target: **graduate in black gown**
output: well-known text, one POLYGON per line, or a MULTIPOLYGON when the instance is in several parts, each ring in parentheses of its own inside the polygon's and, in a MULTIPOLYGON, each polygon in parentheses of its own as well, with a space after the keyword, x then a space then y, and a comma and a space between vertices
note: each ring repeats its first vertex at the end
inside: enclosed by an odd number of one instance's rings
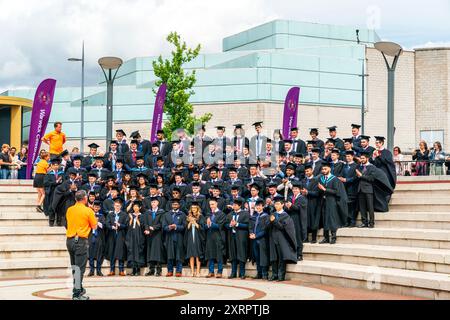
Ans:
POLYGON ((67 179, 57 186, 55 189, 52 201, 52 210, 56 217, 56 225, 61 226, 66 226, 66 213, 69 207, 73 206, 76 202, 75 197, 75 193, 81 188, 80 181, 81 180, 77 180, 75 172, 70 172, 67 179))
POLYGON ((146 242, 146 260, 150 270, 144 275, 149 276, 155 275, 161 277, 162 269, 161 265, 165 262, 165 253, 162 234, 162 223, 161 221, 164 215, 165 211, 160 208, 160 197, 152 197, 150 200, 150 207, 147 212, 143 215, 144 231, 146 242))
POLYGON ((125 243, 127 248, 127 264, 128 268, 132 268, 132 276, 140 276, 140 268, 145 266, 146 262, 145 261, 144 249, 145 245, 144 226, 141 210, 142 210, 142 201, 134 201, 132 207, 132 211, 128 215, 128 224, 125 243))
POLYGON ((255 202, 255 210, 250 220, 249 231, 249 235, 251 246, 251 261, 256 264, 257 274, 253 279, 263 279, 268 280, 268 268, 270 263, 269 250, 269 237, 268 233, 269 215, 264 211, 265 201, 260 199, 255 202))
POLYGON ((199 202, 193 201, 189 210, 186 220, 187 225, 184 237, 186 252, 186 259, 188 259, 191 271, 192 277, 199 277, 200 275, 201 262, 204 258, 204 254, 205 250, 204 246, 205 236, 205 218, 202 214, 199 202))
POLYGON ((356 175, 356 170, 359 166, 354 161, 354 156, 355 154, 353 150, 349 150, 345 152, 346 162, 342 170, 341 176, 338 177, 344 184, 346 190, 348 201, 348 217, 346 226, 352 228, 356 226, 356 221, 358 213, 358 187, 359 181, 356 175))
POLYGON ((322 163, 322 173, 318 177, 319 196, 320 196, 319 204, 321 215, 321 220, 324 231, 324 239, 319 243, 323 244, 326 243, 335 244, 337 239, 336 232, 340 228, 346 225, 348 213, 347 197, 344 185, 337 177, 331 174, 330 163, 322 163), (331 239, 330 236, 330 231, 331 233, 331 239))
POLYGON ((293 193, 288 199, 285 204, 286 207, 286 211, 292 219, 294 223, 296 237, 297 249, 297 260, 302 262, 303 258, 303 241, 307 236, 307 214, 308 202, 306 197, 301 194, 301 188, 302 184, 297 181, 293 183, 293 187, 292 189, 293 193))
POLYGON ((119 197, 114 200, 114 209, 107 215, 106 220, 107 237, 106 254, 105 256, 106 260, 110 261, 110 271, 109 276, 115 276, 115 264, 117 260, 119 264, 119 275, 125 276, 124 263, 127 254, 125 242, 127 226, 128 226, 128 216, 122 209, 123 199, 119 197))
POLYGON ((58 158, 54 158, 50 160, 50 169, 44 177, 44 182, 45 196, 43 206, 44 211, 45 215, 49 217, 49 225, 52 226, 54 225, 56 218, 56 214, 52 207, 52 203, 55 192, 54 192, 57 186, 62 183, 64 176, 64 172, 58 168, 62 159, 58 158))
POLYGON ((311 244, 317 243, 317 234, 319 227, 320 223, 320 219, 319 196, 318 181, 313 174, 313 169, 311 164, 305 164, 305 178, 302 182, 302 187, 301 194, 307 198, 307 223, 308 233, 311 233, 311 244))
POLYGON ((285 281, 286 265, 288 263, 297 264, 297 247, 294 222, 284 209, 284 197, 276 197, 274 201, 274 212, 270 215, 269 222, 269 227, 270 259, 272 266, 272 275, 269 280, 272 281, 285 281))
POLYGON ((224 226, 226 220, 226 216, 224 212, 218 209, 217 198, 209 198, 209 211, 206 215, 206 239, 205 258, 208 262, 208 266, 209 272, 207 276, 209 278, 214 277, 214 268, 215 262, 217 262, 218 268, 216 277, 221 279, 223 271, 223 264, 225 253, 225 243, 226 239, 225 235, 224 226))
POLYGON ((97 229, 92 231, 89 237, 89 263, 90 271, 88 276, 94 276, 94 271, 96 271, 98 276, 104 276, 101 270, 104 259, 105 241, 105 236, 106 220, 104 216, 101 211, 101 201, 95 200, 92 206, 95 216, 97 220, 97 229))
POLYGON ((229 278, 236 278, 238 265, 239 265, 239 276, 241 279, 245 279, 245 265, 247 261, 248 247, 249 220, 250 216, 249 212, 241 209, 244 203, 244 199, 240 197, 233 200, 233 210, 227 217, 225 226, 228 231, 228 256, 232 264, 232 269, 229 278))
POLYGON ((164 214, 162 221, 162 225, 164 232, 164 243, 167 256, 167 267, 168 271, 166 276, 168 277, 173 276, 174 265, 176 264, 176 277, 182 277, 182 266, 185 259, 184 234, 186 227, 186 214, 180 210, 180 200, 175 198, 171 200, 172 209, 164 214))
POLYGON ((385 173, 388 178, 392 188, 395 189, 397 178, 396 170, 394 161, 392 153, 388 150, 384 148, 385 138, 379 136, 375 136, 376 141, 375 143, 377 148, 374 152, 372 157, 373 163, 376 167, 380 169, 385 173))

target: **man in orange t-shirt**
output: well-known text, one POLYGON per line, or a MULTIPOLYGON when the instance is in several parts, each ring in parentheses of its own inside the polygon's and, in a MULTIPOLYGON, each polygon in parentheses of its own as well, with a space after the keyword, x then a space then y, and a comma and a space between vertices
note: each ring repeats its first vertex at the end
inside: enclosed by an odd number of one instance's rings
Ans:
POLYGON ((67 239, 66 245, 69 253, 74 281, 73 295, 72 300, 87 300, 90 298, 85 295, 86 291, 83 289, 82 282, 86 267, 88 256, 88 239, 91 231, 97 229, 97 220, 93 210, 86 206, 87 202, 87 195, 84 190, 80 190, 75 193, 76 204, 69 208, 66 213, 67 227, 66 235, 67 239))
POLYGON ((49 145, 49 152, 52 158, 59 156, 63 151, 63 145, 65 144, 66 140, 66 136, 62 131, 62 123, 60 122, 55 122, 54 124, 54 128, 55 130, 48 133, 42 138, 42 142, 43 142, 49 145))

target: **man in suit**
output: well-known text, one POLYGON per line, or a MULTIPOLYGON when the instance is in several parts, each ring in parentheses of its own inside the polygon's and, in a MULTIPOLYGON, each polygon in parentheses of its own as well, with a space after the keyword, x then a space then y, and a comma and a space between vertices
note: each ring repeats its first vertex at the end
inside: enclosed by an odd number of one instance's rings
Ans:
POLYGON ((374 228, 375 223, 374 208, 374 195, 373 182, 375 178, 374 175, 375 166, 370 163, 369 160, 371 158, 371 154, 367 152, 363 152, 360 157, 361 166, 356 170, 356 174, 359 179, 358 192, 358 196, 359 204, 361 215, 362 223, 358 228, 374 228))
POLYGON ((143 154, 138 151, 139 140, 131 140, 130 145, 130 150, 125 154, 124 159, 125 163, 125 167, 127 171, 131 171, 132 168, 135 167, 136 163, 137 155, 139 154, 143 154))
POLYGON ((263 157, 264 152, 267 141, 267 137, 266 136, 262 134, 262 127, 263 121, 259 121, 252 124, 255 128, 256 134, 251 138, 250 143, 250 149, 253 154, 257 160, 261 157, 263 157))
POLYGON ((137 140, 138 143, 137 150, 143 154, 145 156, 151 153, 151 142, 142 138, 139 132, 140 131, 135 131, 131 133, 130 137, 133 139, 137 140))
POLYGON ((121 129, 117 129, 119 130, 116 130, 117 151, 118 153, 123 155, 124 154, 129 151, 130 148, 129 147, 126 141, 126 136, 125 132, 121 129))
POLYGON ((111 171, 105 168, 104 165, 104 158, 101 156, 96 156, 95 159, 95 163, 94 167, 90 170, 90 173, 95 173, 97 176, 99 180, 97 181, 100 183, 104 183, 102 182, 106 181, 107 177, 111 172, 111 171))
POLYGON ((352 147, 355 148, 360 148, 361 146, 361 140, 360 131, 361 125, 355 124, 353 124, 351 125, 352 129, 352 147))
POLYGON ((291 128, 290 134, 292 142, 292 146, 294 153, 300 153, 304 155, 306 154, 306 143, 298 137, 298 128, 294 127, 296 128, 291 128))
POLYGON ((225 136, 225 127, 223 126, 216 126, 217 132, 217 137, 213 139, 213 143, 215 146, 215 153, 219 153, 219 155, 222 155, 224 160, 226 160, 225 155, 226 150, 226 146, 231 144, 230 140, 229 138, 225 136))
POLYGON ((193 139, 194 153, 195 151, 193 158, 194 163, 198 162, 198 160, 201 160, 205 151, 208 147, 208 145, 212 142, 212 138, 208 137, 210 136, 205 135, 205 125, 201 124, 203 125, 199 125, 197 129, 197 133, 193 139))
POLYGON ((234 136, 232 140, 232 144, 233 150, 235 154, 240 155, 243 153, 243 148, 246 147, 248 148, 250 143, 248 138, 246 137, 245 136, 245 131, 243 128, 243 124, 235 124, 234 135, 234 136))
POLYGON ((95 143, 92 143, 87 146, 90 148, 89 155, 83 158, 82 163, 81 165, 89 171, 94 165, 95 163, 95 158, 97 154, 97 151, 100 146, 99 145, 95 143))
POLYGON ((116 169, 116 162, 120 154, 118 151, 118 141, 114 140, 110 142, 110 146, 109 149, 110 151, 105 154, 105 161, 104 166, 110 170, 111 171, 115 171, 116 169))
POLYGON ((372 156, 375 150, 375 148, 369 145, 370 139, 371 138, 370 136, 362 135, 361 138, 360 142, 360 146, 359 148, 355 147, 354 148, 358 154, 358 156, 363 153, 368 153, 370 156, 370 161, 372 164, 372 156))
POLYGON ((358 213, 358 180, 356 174, 356 170, 358 166, 354 161, 354 151, 350 150, 345 152, 346 162, 342 170, 341 176, 337 178, 343 182, 347 193, 348 199, 348 216, 347 227, 352 228, 356 226, 356 221, 358 213))
POLYGON ((164 131, 162 130, 158 130, 157 133, 157 140, 155 143, 158 145, 160 154, 164 157, 166 157, 169 153, 170 155, 172 145, 166 140, 164 131))
POLYGON ((322 164, 323 162, 321 158, 320 160, 320 154, 321 150, 317 147, 312 149, 312 156, 310 160, 310 165, 312 166, 313 170, 313 174, 314 176, 318 176, 321 172, 322 164))

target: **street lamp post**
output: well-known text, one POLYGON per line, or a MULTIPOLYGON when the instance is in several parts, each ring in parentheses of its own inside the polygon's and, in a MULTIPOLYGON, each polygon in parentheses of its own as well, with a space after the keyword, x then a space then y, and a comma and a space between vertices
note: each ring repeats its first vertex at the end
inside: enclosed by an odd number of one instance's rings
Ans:
MULTIPOLYGON (((364 56, 362 60, 362 71, 360 75, 359 76, 362 80, 361 89, 362 93, 361 104, 361 134, 364 135, 365 129, 365 78, 369 76, 365 71, 365 62, 367 50, 367 45, 363 43, 365 51, 364 52, 364 56)), ((357 42, 358 44, 362 44, 359 37, 359 33, 360 29, 356 30, 357 42)))
POLYGON ((107 85, 107 108, 106 131, 106 146, 112 139, 113 114, 113 85, 118 71, 120 67, 123 63, 122 59, 115 57, 104 57, 97 60, 104 74, 107 85), (113 75, 113 70, 115 71, 113 75))
POLYGON ((84 69, 85 65, 84 46, 84 42, 83 40, 82 49, 82 58, 69 58, 68 61, 75 62, 81 62, 82 66, 81 79, 81 119, 80 138, 80 151, 83 155, 84 151, 84 107, 85 103, 84 92, 84 69))
POLYGON ((391 42, 378 42, 374 45, 377 50, 381 52, 385 61, 388 73, 388 94, 387 117, 387 149, 393 152, 395 127, 394 126, 394 102, 395 94, 394 90, 395 86, 395 72, 400 55, 404 52, 401 46, 395 43, 391 42), (385 56, 389 56, 393 57, 393 61, 391 65, 385 56))

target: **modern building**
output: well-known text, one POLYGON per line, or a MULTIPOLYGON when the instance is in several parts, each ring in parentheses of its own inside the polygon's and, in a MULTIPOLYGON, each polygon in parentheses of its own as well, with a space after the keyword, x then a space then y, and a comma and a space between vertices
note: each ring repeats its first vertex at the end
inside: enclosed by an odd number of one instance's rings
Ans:
MULTIPOLYGON (((327 126, 338 125, 338 136, 350 137, 350 124, 361 122, 362 88, 362 74, 369 74, 365 79, 365 135, 387 135, 387 73, 383 58, 373 45, 381 39, 374 30, 360 29, 359 35, 361 43, 357 44, 356 27, 319 24, 295 21, 275 20, 223 39, 223 49, 221 53, 202 54, 185 66, 186 71, 197 70, 197 80, 191 100, 195 114, 212 113, 213 117, 206 127, 208 134, 214 135, 214 125, 225 125, 230 136, 234 123, 243 123, 248 135, 253 135, 252 122, 263 121, 265 133, 270 136, 274 130, 281 127, 284 100, 287 92, 293 85, 301 88, 298 122, 301 136, 307 138, 310 127, 319 127, 321 138, 328 137, 327 126)), ((423 138, 430 142, 437 139, 446 144, 450 137, 448 88, 450 80, 450 48, 404 51, 398 63, 395 86, 395 144, 407 151, 413 150, 419 139, 423 138)), ((155 81, 151 63, 158 57, 138 57, 125 62, 119 71, 114 88, 114 128, 123 128, 128 134, 136 127, 144 137, 149 138, 155 97, 152 91, 155 81)), ((71 145, 79 145, 80 129, 80 87, 65 88, 57 87, 49 128, 54 121, 62 121, 71 145)), ((85 88, 85 121, 86 144, 93 140, 102 141, 105 148, 106 112, 106 86, 99 67, 99 82, 97 86, 85 88)), ((1 95, 33 99, 34 89, 26 90, 8 90, 1 95)), ((29 117, 24 116, 22 140, 26 140, 29 117)))

